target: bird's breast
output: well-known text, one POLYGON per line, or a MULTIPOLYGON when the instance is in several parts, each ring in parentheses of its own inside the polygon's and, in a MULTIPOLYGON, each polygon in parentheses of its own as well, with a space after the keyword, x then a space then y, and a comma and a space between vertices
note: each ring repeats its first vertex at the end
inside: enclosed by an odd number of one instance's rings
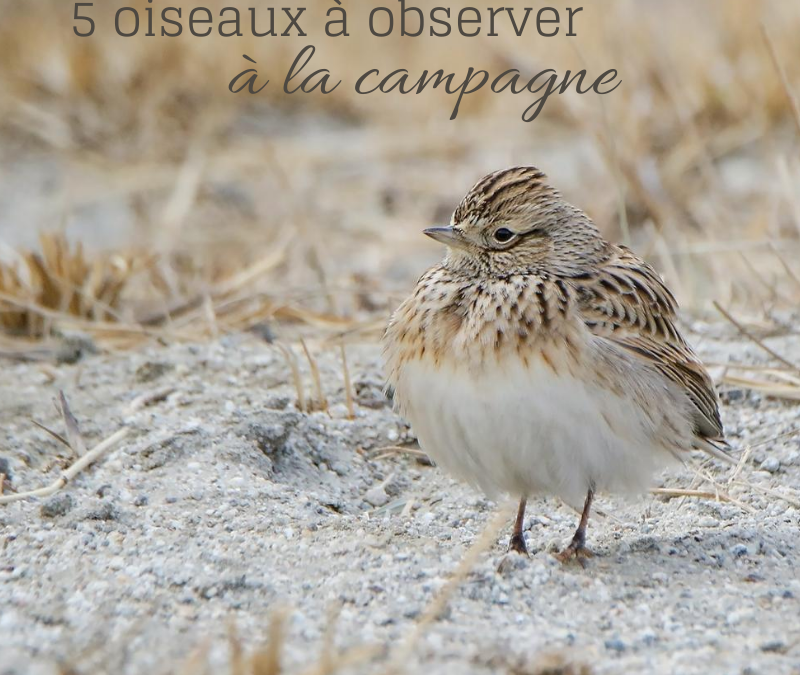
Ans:
POLYGON ((534 360, 542 360, 555 370, 567 367, 581 358, 581 345, 585 341, 586 329, 575 313, 570 290, 560 281, 526 277, 497 281, 421 283, 415 293, 397 310, 386 333, 385 346, 390 375, 406 362, 423 360, 435 369, 453 362, 474 372, 508 362, 525 368, 534 360))

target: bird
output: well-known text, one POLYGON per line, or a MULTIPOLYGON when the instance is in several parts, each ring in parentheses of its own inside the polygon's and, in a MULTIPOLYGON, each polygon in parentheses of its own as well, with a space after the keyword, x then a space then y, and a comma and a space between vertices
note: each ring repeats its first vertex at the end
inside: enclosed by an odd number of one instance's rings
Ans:
POLYGON ((586 544, 587 525, 596 492, 635 495, 647 492, 654 472, 697 449, 731 463, 713 380, 676 325, 678 306, 674 296, 654 268, 623 245, 608 242, 586 213, 566 201, 541 171, 530 165, 493 172, 476 183, 456 208, 448 226, 426 228, 423 233, 447 247, 444 258, 422 275, 413 291, 392 314, 382 340, 386 380, 397 411, 409 423, 423 450, 441 467, 494 497, 505 494, 520 500, 508 550, 527 555, 524 526, 528 498, 553 494, 582 514, 573 538, 557 555, 564 563, 576 559, 583 564, 592 554, 586 544))

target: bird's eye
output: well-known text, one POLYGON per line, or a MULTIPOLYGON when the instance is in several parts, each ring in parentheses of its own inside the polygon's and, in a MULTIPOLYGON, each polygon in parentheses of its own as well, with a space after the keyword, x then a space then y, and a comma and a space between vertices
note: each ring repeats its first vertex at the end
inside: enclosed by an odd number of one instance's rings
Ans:
POLYGON ((498 228, 494 233, 494 238, 497 242, 502 243, 506 243, 512 239, 515 235, 515 233, 507 228, 498 228))

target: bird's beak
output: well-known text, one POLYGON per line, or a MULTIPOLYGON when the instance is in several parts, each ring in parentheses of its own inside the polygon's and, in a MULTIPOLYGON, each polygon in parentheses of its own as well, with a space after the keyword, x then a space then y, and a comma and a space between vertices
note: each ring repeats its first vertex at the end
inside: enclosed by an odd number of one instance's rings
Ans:
POLYGON ((423 230, 423 233, 433 239, 450 247, 460 248, 464 248, 464 242, 460 233, 451 226, 445 227, 434 227, 423 230))

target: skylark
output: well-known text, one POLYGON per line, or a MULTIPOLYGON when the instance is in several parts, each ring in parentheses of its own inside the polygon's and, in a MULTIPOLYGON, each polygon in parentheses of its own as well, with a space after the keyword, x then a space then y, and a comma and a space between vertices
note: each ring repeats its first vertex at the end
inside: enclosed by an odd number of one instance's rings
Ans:
POLYGON ((519 167, 493 173, 476 184, 453 213, 450 227, 432 227, 424 233, 448 247, 443 261, 423 274, 413 294, 395 311, 383 339, 389 385, 399 412, 410 422, 424 450, 444 468, 493 495, 505 492, 521 499, 509 549, 527 554, 523 530, 526 501, 533 494, 550 493, 583 512, 572 542, 558 556, 563 560, 586 557, 586 527, 595 491, 642 493, 648 488, 653 471, 690 449, 699 448, 721 459, 728 459, 715 388, 706 370, 675 326, 677 302, 653 268, 625 247, 607 242, 587 215, 564 200, 536 167, 519 167))

